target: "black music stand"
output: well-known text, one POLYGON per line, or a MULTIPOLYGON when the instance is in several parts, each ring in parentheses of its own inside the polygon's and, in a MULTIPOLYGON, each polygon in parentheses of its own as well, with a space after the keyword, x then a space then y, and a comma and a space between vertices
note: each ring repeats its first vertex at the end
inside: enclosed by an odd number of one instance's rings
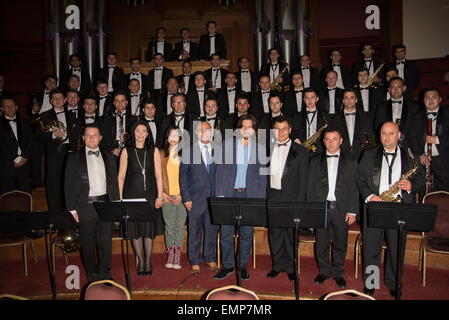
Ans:
MULTIPOLYGON (((213 225, 234 225, 235 227, 234 235, 238 238, 240 231, 240 226, 267 226, 266 201, 267 200, 259 198, 244 198, 222 197, 217 197, 213 198, 209 198, 211 221, 213 225)), ((239 257, 239 240, 237 243, 237 249, 234 254, 236 274, 236 282, 239 287, 240 285, 239 269, 240 270, 238 255, 239 257)))
POLYGON ((94 202, 93 204, 101 221, 106 222, 121 222, 123 238, 126 242, 125 247, 126 254, 124 259, 125 263, 125 274, 128 292, 132 293, 132 288, 131 279, 129 271, 129 262, 128 237, 127 233, 128 227, 128 222, 150 222, 154 221, 154 215, 157 209, 155 209, 154 204, 150 201, 128 201, 94 202))
POLYGON ((398 229, 397 259, 396 270, 396 300, 400 300, 401 295, 402 285, 400 282, 400 267, 402 264, 401 254, 403 247, 402 239, 404 230, 420 232, 428 232, 433 230, 434 228, 437 212, 437 205, 431 204, 399 203, 383 202, 369 202, 367 205, 367 223, 368 227, 387 229, 398 229))
POLYGON ((299 228, 325 228, 327 225, 327 209, 328 207, 326 202, 309 202, 289 200, 270 200, 267 202, 268 214, 268 226, 276 228, 294 228, 294 258, 295 256, 294 262, 295 278, 294 283, 296 300, 299 300, 300 296, 300 283, 298 271, 299 251, 299 228))

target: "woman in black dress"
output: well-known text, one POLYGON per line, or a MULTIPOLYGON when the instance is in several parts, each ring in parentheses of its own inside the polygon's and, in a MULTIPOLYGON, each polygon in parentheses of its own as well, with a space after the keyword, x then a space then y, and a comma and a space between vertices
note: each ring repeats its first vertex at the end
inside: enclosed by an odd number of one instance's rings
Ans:
MULTIPOLYGON (((149 205, 157 209, 161 208, 163 201, 162 192, 163 194, 162 182, 160 152, 155 146, 150 143, 149 134, 150 130, 145 121, 136 121, 131 128, 131 134, 129 146, 123 149, 121 153, 118 178, 120 195, 120 199, 145 199, 149 201, 149 205)), ((153 240, 157 235, 164 233, 164 224, 161 211, 157 210, 156 219, 151 222, 129 222, 127 231, 128 239, 132 239, 132 243, 138 259, 137 275, 152 275, 151 255, 153 240)))

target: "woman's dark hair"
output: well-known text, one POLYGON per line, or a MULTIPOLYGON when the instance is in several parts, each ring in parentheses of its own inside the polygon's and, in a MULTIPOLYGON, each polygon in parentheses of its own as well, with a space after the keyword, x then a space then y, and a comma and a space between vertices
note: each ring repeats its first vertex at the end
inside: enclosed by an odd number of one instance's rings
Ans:
POLYGON ((154 147, 149 136, 151 133, 151 131, 146 121, 140 120, 138 120, 131 125, 130 130, 130 135, 126 140, 126 145, 131 148, 135 148, 136 147, 135 138, 135 132, 136 128, 140 125, 144 126, 147 129, 148 135, 144 143, 145 146, 154 147))
MULTIPOLYGON (((170 145, 168 141, 168 138, 172 130, 179 130, 179 128, 175 126, 169 126, 166 130, 164 136, 163 151, 164 149, 164 157, 168 157, 170 153, 170 145)), ((181 143, 182 139, 182 135, 179 135, 179 143, 177 144, 181 143)), ((178 153, 179 156, 183 155, 182 154, 181 149, 178 153)))

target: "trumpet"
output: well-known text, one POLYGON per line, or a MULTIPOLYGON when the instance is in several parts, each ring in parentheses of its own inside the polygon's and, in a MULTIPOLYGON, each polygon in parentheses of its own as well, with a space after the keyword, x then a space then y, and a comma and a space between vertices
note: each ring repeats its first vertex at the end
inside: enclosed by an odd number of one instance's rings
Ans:
POLYGON ((316 152, 316 146, 315 144, 317 140, 320 136, 323 131, 328 127, 328 123, 325 119, 324 125, 315 132, 317 133, 314 134, 302 144, 309 152, 316 152))
POLYGON ((271 91, 275 91, 282 92, 282 87, 276 79, 280 78, 278 77, 283 77, 285 73, 288 68, 289 64, 286 62, 284 63, 286 64, 285 66, 280 72, 278 76, 273 81, 270 85, 270 89, 271 91))

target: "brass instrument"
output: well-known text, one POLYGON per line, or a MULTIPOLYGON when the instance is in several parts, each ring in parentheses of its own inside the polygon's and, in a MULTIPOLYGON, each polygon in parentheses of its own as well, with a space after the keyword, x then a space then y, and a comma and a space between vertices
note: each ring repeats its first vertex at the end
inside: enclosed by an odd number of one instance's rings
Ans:
MULTIPOLYGON (((431 162, 426 168, 426 193, 428 193, 432 192, 433 182, 433 175, 431 167, 431 162)), ((429 117, 427 120, 427 127, 426 134, 427 136, 431 136, 433 135, 432 124, 433 120, 429 117)), ((427 155, 431 161, 432 153, 432 144, 428 143, 426 144, 427 150, 427 155)))
POLYGON ((368 87, 373 85, 374 81, 374 80, 377 76, 378 74, 384 66, 386 64, 382 63, 374 72, 370 77, 367 84, 368 87))
POLYGON ((399 187, 399 183, 408 179, 415 174, 419 167, 419 166, 409 147, 408 151, 409 155, 413 162, 413 168, 411 169, 407 172, 387 190, 383 192, 379 195, 380 199, 385 202, 400 202, 401 200, 401 195, 395 196, 401 190, 399 187))
POLYGON ((285 73, 288 68, 289 64, 286 62, 284 63, 286 64, 285 66, 280 72, 277 77, 273 81, 270 85, 270 89, 271 91, 275 91, 282 92, 283 91, 282 87, 276 79, 279 77, 283 77, 285 73))
POLYGON ((61 248, 65 253, 69 253, 74 252, 78 250, 80 246, 79 239, 79 230, 66 229, 64 230, 59 231, 58 236, 60 240, 60 244, 61 248))
MULTIPOLYGON (((42 131, 49 133, 52 133, 61 130, 64 132, 64 136, 67 136, 68 131, 67 130, 67 129, 63 123, 57 120, 52 120, 50 121, 46 124, 44 124, 42 115, 41 115, 31 121, 31 123, 37 123, 42 131)), ((64 139, 58 138, 55 139, 58 140, 62 140, 64 139)))
POLYGON ((303 141, 302 145, 309 151, 316 152, 316 148, 315 144, 317 139, 319 138, 321 134, 328 126, 328 123, 325 119, 324 125, 316 131, 317 132, 307 139, 304 143, 303 141))

